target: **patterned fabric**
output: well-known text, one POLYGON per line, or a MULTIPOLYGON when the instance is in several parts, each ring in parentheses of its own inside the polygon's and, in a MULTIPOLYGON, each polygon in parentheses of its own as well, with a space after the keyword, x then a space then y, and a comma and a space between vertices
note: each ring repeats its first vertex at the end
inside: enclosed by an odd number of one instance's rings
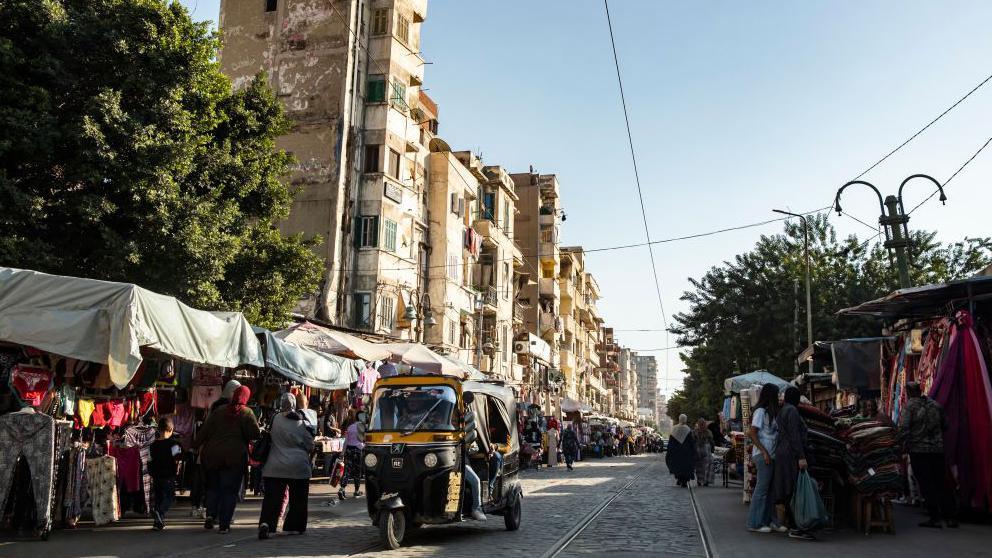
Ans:
POLYGON ((150 450, 150 446, 156 440, 157 433, 155 427, 145 426, 132 426, 125 429, 124 440, 125 447, 136 447, 140 449, 140 456, 142 476, 142 489, 145 501, 145 510, 152 510, 153 501, 153 486, 149 466, 151 457, 150 450))
POLYGON ((903 410, 899 423, 899 436, 901 444, 911 453, 943 453, 943 434, 946 423, 943 411, 939 404, 927 397, 911 398, 903 410))
POLYGON ((5 502, 10 491, 18 459, 23 456, 30 470, 32 486, 34 493, 39 529, 47 529, 51 522, 51 509, 54 466, 55 425, 52 417, 38 413, 24 413, 18 412, 0 416, 0 502, 5 502))
POLYGON ((117 486, 117 475, 116 460, 109 456, 104 456, 86 460, 86 477, 92 504, 94 523, 98 526, 119 520, 120 515, 117 486))
POLYGON ((355 447, 347 447, 345 454, 345 471, 342 480, 342 489, 349 481, 353 481, 357 482, 361 480, 362 476, 362 450, 355 447))

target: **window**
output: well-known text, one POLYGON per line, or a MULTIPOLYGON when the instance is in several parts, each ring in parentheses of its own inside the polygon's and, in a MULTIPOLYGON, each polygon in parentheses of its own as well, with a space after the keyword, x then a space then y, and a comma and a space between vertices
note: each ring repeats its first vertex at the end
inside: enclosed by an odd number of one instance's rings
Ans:
POLYGON ((381 146, 379 145, 365 145, 364 166, 364 172, 369 173, 381 172, 380 154, 381 146))
POLYGON ((370 327, 371 298, 371 293, 355 293, 354 297, 355 305, 355 323, 356 327, 370 327))
POLYGON ((504 294, 504 299, 509 299, 512 293, 510 274, 510 264, 507 262, 503 262, 503 282, 505 283, 504 294))
POLYGON ((384 223, 384 249, 391 251, 396 251, 397 239, 397 222, 385 218, 384 223))
POLYGON ((458 332, 459 326, 458 322, 452 321, 451 326, 449 332, 449 344, 453 345, 457 345, 458 332))
POLYGON ((405 17, 397 15, 397 37, 405 43, 410 43, 409 31, 410 33, 410 21, 405 17))
POLYGON ((382 300, 382 308, 380 316, 380 322, 382 327, 392 330, 394 326, 396 314, 395 307, 395 299, 389 296, 385 296, 382 300))
POLYGON ((386 81, 385 76, 378 74, 376 75, 369 75, 367 84, 366 101, 370 103, 381 103, 386 101, 386 81))
POLYGON ((277 0, 265 0, 265 11, 268 12, 273 12, 277 10, 277 0))
POLYGON ((510 205, 509 201, 504 201, 503 208, 503 231, 508 237, 512 236, 511 233, 510 225, 512 221, 510 205))
POLYGON ((396 151, 392 149, 389 149, 389 167, 388 171, 390 175, 394 178, 398 180, 400 179, 400 154, 396 151))
POLYGON ((483 199, 482 218, 490 221, 494 220, 495 210, 495 192, 485 192, 483 195, 483 199))
POLYGON ((408 107, 406 100, 407 86, 395 77, 391 82, 390 101, 392 104, 406 110, 408 107))
POLYGON ((388 33, 388 9, 378 9, 373 12, 372 21, 372 35, 384 35, 388 33))
POLYGON ((378 234, 379 216, 361 216, 356 221, 356 246, 360 248, 374 247, 378 247, 378 234))

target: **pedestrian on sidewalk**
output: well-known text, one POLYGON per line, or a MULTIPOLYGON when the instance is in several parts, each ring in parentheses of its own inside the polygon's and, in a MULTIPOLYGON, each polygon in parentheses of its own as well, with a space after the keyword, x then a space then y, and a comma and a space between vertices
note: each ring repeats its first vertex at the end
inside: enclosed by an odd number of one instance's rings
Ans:
POLYGON ((260 430, 255 414, 246 406, 251 394, 249 388, 240 385, 235 391, 230 403, 221 406, 211 413, 201 427, 193 444, 193 448, 200 448, 205 473, 207 517, 204 523, 204 529, 213 529, 215 523, 219 523, 221 535, 229 532, 247 464, 249 443, 259 438, 260 430))
POLYGON ((150 458, 149 471, 153 483, 154 503, 152 512, 154 530, 162 530, 165 526, 164 518, 175 500, 175 494, 178 460, 182 452, 182 448, 178 441, 173 438, 174 430, 174 424, 171 417, 166 416, 159 419, 157 440, 152 443, 149 449, 150 458))
POLYGON ((358 431, 358 422, 353 409, 349 413, 348 423, 345 430, 346 434, 345 451, 344 455, 345 471, 341 481, 338 495, 340 500, 344 500, 346 496, 345 490, 349 479, 354 483, 354 498, 362 495, 360 488, 362 477, 362 455, 364 448, 364 441, 358 431))
POLYGON ((288 503, 282 530, 286 533, 302 534, 306 530, 308 511, 309 486, 311 474, 310 454, 314 446, 314 435, 309 422, 302 411, 297 409, 297 398, 287 392, 280 398, 279 413, 273 419, 270 432, 271 448, 263 469, 264 496, 259 520, 258 539, 268 539, 270 533, 276 530, 284 498, 288 489, 288 503))
POLYGON ((746 527, 752 532, 769 533, 773 531, 787 532, 787 528, 779 524, 772 524, 772 505, 769 499, 769 489, 772 481, 774 469, 774 458, 778 437, 778 429, 777 418, 779 406, 779 388, 773 384, 765 384, 761 390, 758 402, 752 414, 751 424, 748 433, 753 445, 752 452, 752 460, 755 464, 757 475, 755 487, 752 494, 746 527))
POLYGON ((907 382, 906 387, 908 402, 899 419, 898 435, 902 449, 909 455, 911 467, 919 485, 929 514, 929 519, 919 524, 921 527, 940 528, 942 518, 950 528, 958 528, 954 498, 954 490, 948 487, 946 481, 947 473, 943 442, 943 434, 947 427, 947 422, 942 408, 937 402, 922 394, 921 385, 916 382, 907 382))
POLYGON ((710 486, 712 479, 712 456, 714 445, 712 434, 707 427, 705 418, 699 418, 696 424, 696 428, 693 434, 695 441, 696 456, 695 465, 695 471, 697 486, 710 486))
POLYGON ((564 459, 568 470, 573 470, 573 464, 577 457, 579 449, 578 437, 572 427, 564 428, 564 431, 562 437, 562 447, 564 459))
POLYGON ((668 448, 666 455, 666 464, 670 472, 676 479, 678 487, 688 487, 688 483, 692 478, 696 455, 695 440, 691 429, 687 424, 687 418, 686 414, 680 414, 678 425, 674 427, 670 436, 668 448))
MULTIPOLYGON (((800 471, 807 469, 806 450, 808 429, 797 408, 800 402, 800 393, 798 388, 791 386, 785 389, 783 405, 777 416, 779 435, 776 446, 771 493, 780 525, 786 525, 789 505, 796 487, 800 471)), ((791 538, 806 540, 815 540, 811 533, 800 529, 793 529, 788 532, 791 538)))

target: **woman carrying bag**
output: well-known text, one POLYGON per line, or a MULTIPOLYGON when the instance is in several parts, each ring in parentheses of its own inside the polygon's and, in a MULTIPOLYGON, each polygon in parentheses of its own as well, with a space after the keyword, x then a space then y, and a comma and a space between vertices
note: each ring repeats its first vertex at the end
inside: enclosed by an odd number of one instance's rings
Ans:
POLYGON ((289 496, 283 528, 284 533, 302 534, 306 530, 307 522, 309 488, 311 473, 310 455, 314 447, 314 433, 304 414, 296 409, 296 397, 288 393, 281 396, 279 412, 272 421, 269 446, 263 469, 264 497, 259 521, 258 534, 259 539, 267 539, 276 528, 287 488, 289 496))
MULTIPOLYGON (((808 429, 797 408, 800 402, 800 393, 797 387, 788 387, 784 394, 784 402, 777 416, 779 435, 775 451, 774 472, 771 488, 771 498, 774 503, 780 526, 786 524, 787 509, 796 490, 799 474, 808 468, 805 449, 807 443, 808 429)), ((815 540, 812 534, 803 529, 795 528, 789 531, 789 537, 804 540, 815 540)))

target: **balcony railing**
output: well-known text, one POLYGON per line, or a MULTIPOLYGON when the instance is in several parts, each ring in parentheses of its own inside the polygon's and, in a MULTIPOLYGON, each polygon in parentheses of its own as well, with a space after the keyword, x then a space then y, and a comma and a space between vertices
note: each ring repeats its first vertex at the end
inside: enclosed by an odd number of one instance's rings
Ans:
POLYGON ((497 289, 493 286, 489 286, 482 289, 481 293, 483 300, 484 304, 496 307, 498 303, 499 298, 497 289))

